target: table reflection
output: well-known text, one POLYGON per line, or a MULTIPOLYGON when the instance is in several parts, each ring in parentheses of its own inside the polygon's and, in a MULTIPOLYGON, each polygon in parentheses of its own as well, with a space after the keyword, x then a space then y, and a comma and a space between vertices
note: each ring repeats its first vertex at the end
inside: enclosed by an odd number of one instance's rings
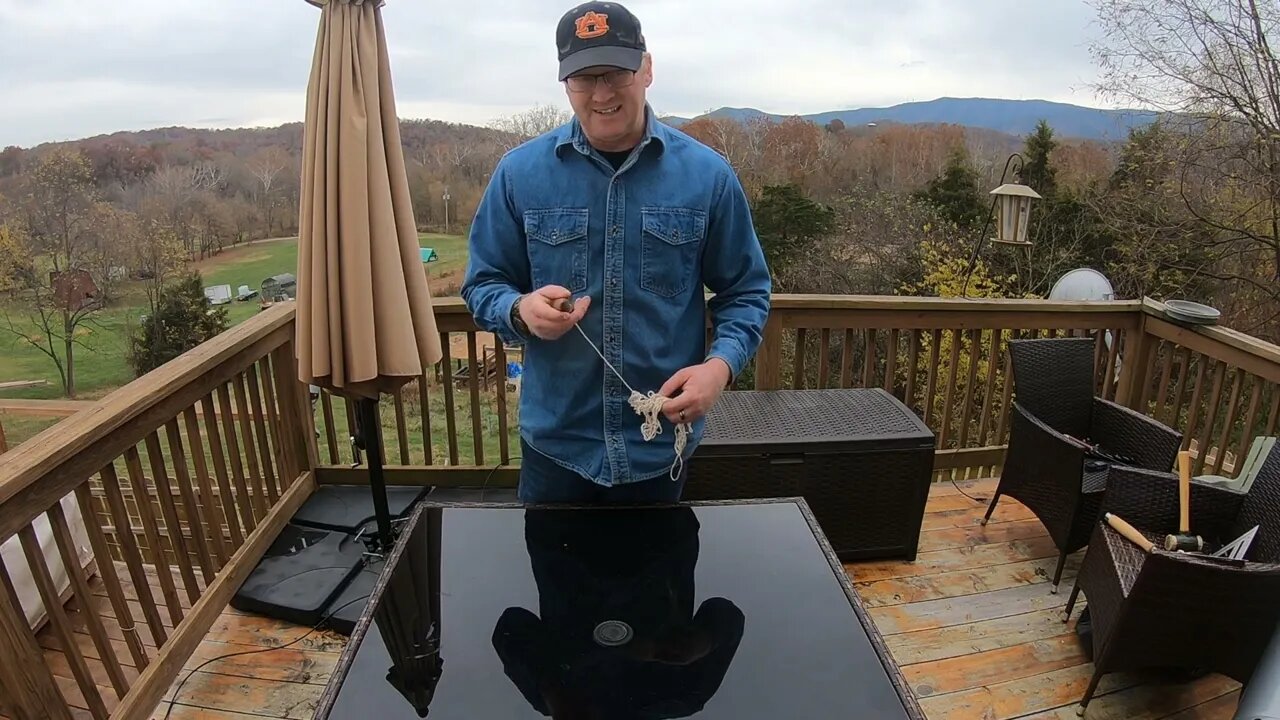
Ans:
POLYGON ((744 615, 734 603, 722 597, 707 598, 695 609, 694 575, 699 551, 699 521, 690 507, 622 511, 525 510, 525 540, 538 592, 538 614, 523 607, 508 607, 498 619, 491 639, 506 675, 535 710, 556 720, 687 717, 702 710, 720 686, 744 635, 744 615))

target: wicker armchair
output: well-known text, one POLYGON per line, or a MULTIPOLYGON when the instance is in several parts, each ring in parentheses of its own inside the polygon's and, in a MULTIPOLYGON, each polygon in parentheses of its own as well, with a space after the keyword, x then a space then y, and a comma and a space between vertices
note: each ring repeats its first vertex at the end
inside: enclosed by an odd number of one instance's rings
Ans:
POLYGON ((1083 442, 1132 466, 1165 471, 1173 466, 1183 435, 1153 419, 1095 395, 1094 340, 1086 338, 1012 340, 1009 346, 1017 399, 1011 411, 1010 438, 999 483, 981 523, 986 525, 1001 496, 1009 495, 1027 506, 1045 526, 1060 553, 1051 591, 1056 594, 1067 556, 1085 546, 1098 519, 1109 464, 1083 442))
POLYGON ((1178 479, 1173 474, 1113 466, 1103 509, 1132 525, 1156 545, 1149 553, 1102 521, 1097 524, 1063 616, 1067 622, 1081 589, 1086 595, 1092 631, 1091 645, 1095 671, 1078 708, 1082 714, 1103 675, 1113 672, 1160 668, 1217 672, 1247 684, 1280 620, 1280 447, 1273 448, 1248 494, 1192 481, 1189 505, 1190 532, 1205 538, 1207 553, 1259 526, 1243 564, 1162 549, 1165 535, 1179 531, 1178 479))

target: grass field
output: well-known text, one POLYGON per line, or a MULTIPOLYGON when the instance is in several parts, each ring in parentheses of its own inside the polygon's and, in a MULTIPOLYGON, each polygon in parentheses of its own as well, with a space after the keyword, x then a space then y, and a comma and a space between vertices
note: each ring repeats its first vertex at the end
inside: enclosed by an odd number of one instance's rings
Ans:
MULTIPOLYGON (((146 310, 145 295, 139 283, 123 287, 120 301, 95 315, 82 329, 74 356, 77 394, 78 399, 97 399, 134 379, 126 358, 129 337, 146 310)), ((193 267, 201 272, 205 286, 229 284, 234 294, 242 283, 257 289, 263 280, 273 275, 297 271, 297 238, 284 238, 257 242, 230 249, 215 257, 196 263, 193 267)), ((58 372, 49 357, 9 331, 3 313, 7 312, 21 332, 37 335, 37 327, 29 322, 23 307, 0 307, 0 382, 12 380, 47 380, 46 386, 1 391, 0 396, 11 398, 60 398, 63 394, 58 372)), ((427 265, 434 288, 451 278, 455 281, 465 267, 467 254, 466 237, 435 234, 420 234, 420 246, 435 248, 441 260, 427 265)), ((234 302, 227 306, 230 324, 234 326, 258 313, 258 300, 254 299, 246 302, 234 302)))

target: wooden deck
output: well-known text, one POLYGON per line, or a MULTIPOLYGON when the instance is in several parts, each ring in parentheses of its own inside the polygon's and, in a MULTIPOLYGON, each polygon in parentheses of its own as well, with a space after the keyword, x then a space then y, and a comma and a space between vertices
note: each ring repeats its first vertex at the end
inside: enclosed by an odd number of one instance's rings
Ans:
MULTIPOLYGON (((1093 670, 1074 631, 1084 601, 1078 602, 1068 625, 1060 619, 1084 550, 1068 558, 1059 594, 1051 594, 1049 584, 1058 554, 1043 527, 1026 508, 1010 498, 1002 499, 988 526, 978 525, 996 482, 985 480, 959 485, 980 504, 958 492, 950 483, 935 485, 930 493, 917 562, 855 563, 845 567, 928 718, 1000 720, 1009 718, 1072 719, 1093 670)), ((1215 674, 1186 684, 1163 684, 1156 677, 1118 673, 1104 677, 1087 713, 1090 720, 1230 720, 1238 701, 1239 683, 1215 674)))
MULTIPOLYGON (((1069 558, 1061 594, 1051 595, 1048 583, 1057 555, 1039 523, 1014 500, 1004 499, 990 525, 977 525, 995 481, 986 480, 960 485, 983 503, 966 498, 950 484, 935 485, 931 493, 917 562, 873 562, 845 566, 930 719, 1075 718, 1075 706, 1092 672, 1074 632, 1075 615, 1066 626, 1059 618, 1081 555, 1069 558)), ((248 720, 255 717, 309 719, 345 642, 341 636, 250 615, 226 608, 153 715, 153 720, 248 720), (177 702, 168 705, 180 683, 177 702)), ((1090 707, 1089 718, 1139 720, 1230 720, 1238 702, 1238 683, 1215 675, 1182 685, 1163 684, 1143 676, 1118 674, 1106 677, 1090 707)), ((79 709, 77 717, 91 717, 55 633, 48 627, 39 634, 44 653, 65 693, 79 709)), ((78 611, 71 613, 77 643, 84 652, 108 710, 119 701, 78 611)), ((109 621, 108 632, 122 659, 131 657, 99 583, 96 600, 109 621)), ((137 621, 145 643, 153 643, 143 622, 137 621)), ((133 597, 127 573, 120 573, 127 594, 133 597)), ((139 671, 126 666, 125 673, 132 679, 139 671)))

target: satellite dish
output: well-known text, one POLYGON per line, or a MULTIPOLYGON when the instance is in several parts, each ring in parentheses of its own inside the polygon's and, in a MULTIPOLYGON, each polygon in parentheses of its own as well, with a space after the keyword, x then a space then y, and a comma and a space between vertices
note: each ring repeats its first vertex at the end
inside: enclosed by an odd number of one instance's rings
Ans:
MULTIPOLYGON (((1113 285, 1102 273, 1090 268, 1078 268, 1065 273, 1055 284, 1048 296, 1048 300, 1071 301, 1108 301, 1116 299, 1113 285)), ((1113 342, 1113 336, 1111 330, 1105 330, 1102 337, 1109 352, 1113 342)), ((1115 372, 1118 379, 1122 361, 1121 357, 1117 356, 1115 372)))
POLYGON ((1107 301, 1116 299, 1113 286, 1103 274, 1090 268, 1077 268, 1066 273, 1055 284, 1049 294, 1048 299, 1066 301, 1107 301))

